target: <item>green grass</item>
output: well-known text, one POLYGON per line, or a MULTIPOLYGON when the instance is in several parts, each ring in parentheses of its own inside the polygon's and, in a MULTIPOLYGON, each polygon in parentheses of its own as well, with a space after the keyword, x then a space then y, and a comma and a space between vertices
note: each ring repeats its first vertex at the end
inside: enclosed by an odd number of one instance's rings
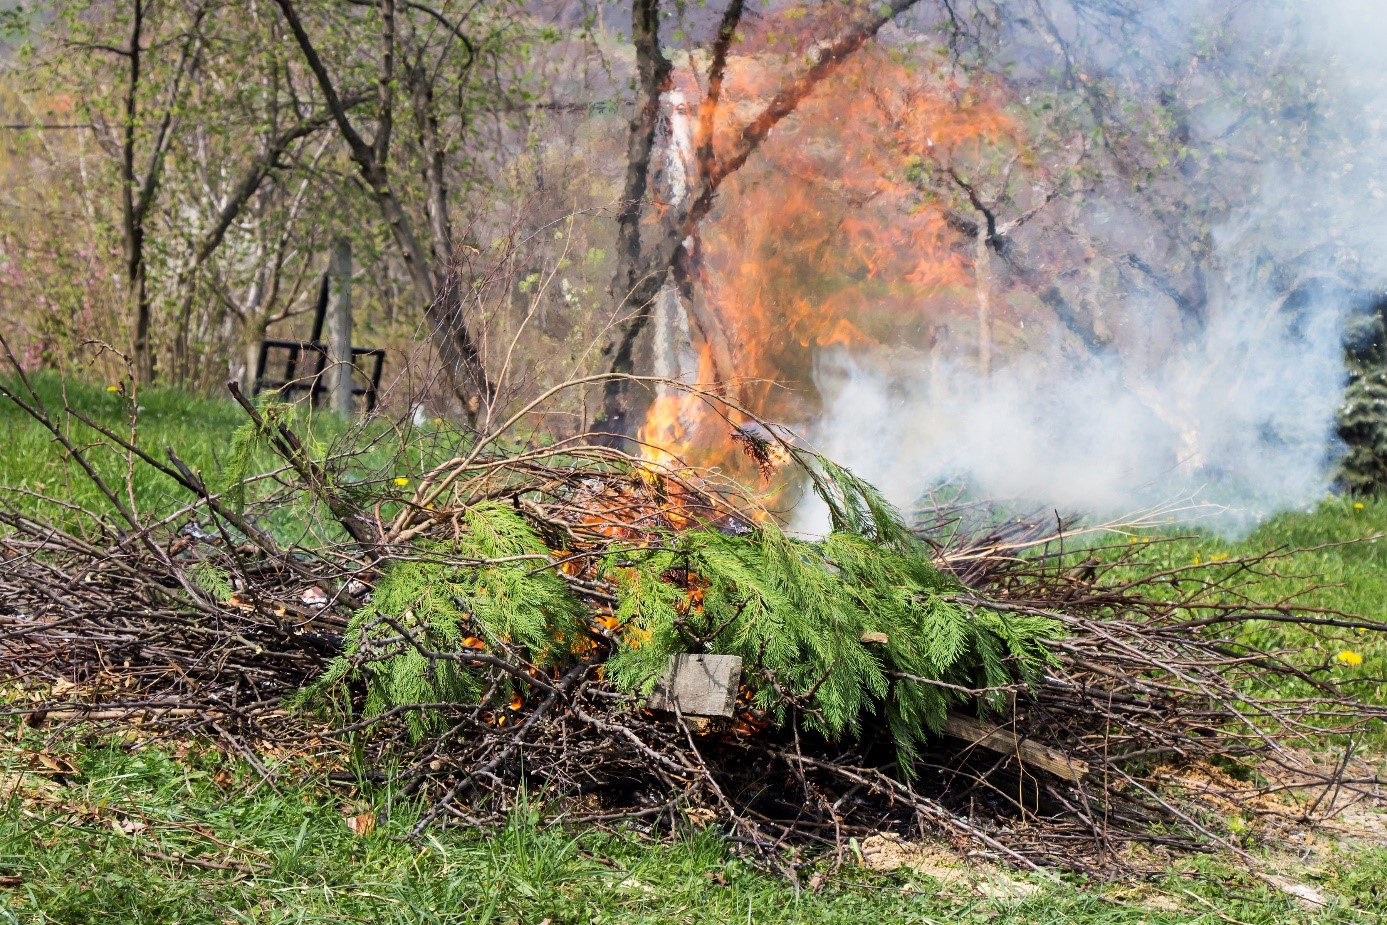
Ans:
MULTIPOLYGON (((1265 565, 1274 574, 1238 577, 1238 590, 1264 602, 1288 600, 1300 606, 1343 612, 1387 623, 1387 499, 1377 497, 1327 496, 1312 511, 1283 513, 1262 524, 1245 539, 1230 541, 1205 532, 1150 543, 1141 550, 1140 570, 1158 571, 1281 550, 1294 553, 1265 565)), ((1387 634, 1355 629, 1320 627, 1313 632, 1292 624, 1262 621, 1242 627, 1238 639, 1264 649, 1284 651, 1296 664, 1345 685, 1357 695, 1374 702, 1387 702, 1387 686, 1378 681, 1387 673, 1387 634), (1361 656, 1362 664, 1347 664, 1339 658, 1342 652, 1361 656)), ((1238 567, 1214 565, 1212 573, 1232 572, 1238 567)))
MULTIPOLYGON (((77 506, 106 511, 111 506, 52 435, 11 402, 0 397, 0 431, 6 438, 0 457, 0 486, 56 497, 77 506)), ((164 446, 173 446, 189 464, 210 474, 218 472, 229 436, 244 420, 244 414, 230 401, 214 401, 167 390, 150 389, 140 395, 140 444, 163 459, 164 446)), ((101 437, 77 421, 61 414, 65 399, 77 409, 124 436, 128 431, 130 404, 122 394, 106 392, 103 386, 42 376, 34 380, 41 399, 76 447, 85 448, 97 472, 125 499, 127 459, 108 445, 94 445, 101 437)), ((183 502, 183 496, 170 479, 140 465, 133 475, 134 498, 143 510, 160 511, 183 502)), ((29 508, 36 513, 53 513, 54 507, 30 500, 29 508)), ((2 383, 28 400, 12 379, 2 383)))
POLYGON ((960 883, 942 884, 921 874, 873 874, 849 863, 829 876, 819 892, 801 891, 735 857, 717 833, 693 831, 676 844, 652 844, 633 834, 541 828, 533 818, 518 817, 502 832, 488 836, 451 828, 416 841, 407 838, 418 809, 378 790, 367 802, 352 788, 331 789, 300 766, 273 787, 214 750, 129 749, 113 745, 75 748, 66 756, 78 769, 61 783, 16 778, 13 767, 25 758, 15 734, 6 745, 5 811, 0 819, 0 874, 19 881, 0 893, 0 921, 83 923, 483 922, 818 923, 1129 923, 1150 922, 1339 923, 1373 921, 1387 910, 1387 851, 1334 856, 1309 881, 1336 897, 1330 907, 1308 915, 1285 896, 1227 864, 1208 859, 1187 860, 1151 884, 1103 884, 1010 875, 1037 885, 1037 893, 1021 899, 987 899, 960 883), (382 820, 370 835, 354 835, 344 820, 371 805, 382 820), (245 871, 212 869, 160 858, 192 858, 245 871))
POLYGON ((1203 531, 1151 546, 1143 561, 1161 567, 1206 563, 1225 557, 1255 555, 1274 550, 1299 550, 1296 555, 1277 567, 1285 576, 1264 585, 1269 592, 1283 594, 1314 584, 1317 590, 1297 598, 1297 602, 1311 606, 1340 610, 1387 622, 1387 501, 1376 497, 1327 496, 1311 511, 1283 513, 1266 521, 1245 538, 1232 542, 1203 531))
MULTIPOLYGON (((30 379, 42 402, 68 439, 78 448, 120 501, 151 517, 171 513, 189 502, 189 496, 172 479, 143 464, 130 465, 127 455, 77 418, 64 412, 65 405, 128 439, 133 404, 122 392, 109 392, 105 386, 65 379, 49 374, 30 379)), ((57 439, 15 404, 0 396, 0 433, 6 436, 0 451, 0 503, 12 503, 28 514, 70 527, 84 519, 75 508, 113 516, 114 507, 57 439)), ((217 492, 232 482, 232 439, 249 418, 232 400, 196 397, 173 389, 148 388, 138 394, 137 445, 163 463, 169 446, 217 492)), ((461 434, 445 426, 396 428, 379 419, 351 437, 362 449, 344 464, 343 477, 386 499, 403 493, 393 479, 416 477, 424 468, 455 455, 465 445, 461 434)), ((315 413, 303 405, 296 408, 292 425, 316 459, 341 449, 349 430, 346 422, 332 413, 315 413)), ((260 525, 290 542, 298 538, 303 524, 311 520, 300 505, 313 503, 301 495, 286 501, 260 525)), ((273 471, 284 463, 263 447, 255 453, 247 475, 273 471)), ((274 482, 262 481, 247 493, 253 498, 275 490, 274 482)), ((24 389, 12 379, 0 379, 0 383, 32 404, 24 389)), ((388 519, 394 509, 388 503, 381 512, 388 519)))

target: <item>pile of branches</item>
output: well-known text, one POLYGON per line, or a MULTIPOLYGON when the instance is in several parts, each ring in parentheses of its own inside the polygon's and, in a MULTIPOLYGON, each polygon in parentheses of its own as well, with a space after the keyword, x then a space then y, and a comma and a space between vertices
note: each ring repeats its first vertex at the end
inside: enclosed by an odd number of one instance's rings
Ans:
POLYGON ((655 834, 708 823, 778 864, 816 846, 842 855, 852 840, 883 832, 946 840, 962 852, 1015 865, 1115 872, 1167 850, 1242 850, 1228 808, 1299 822, 1377 793, 1378 781, 1351 761, 1354 736, 1384 714, 1291 652, 1263 651, 1248 644, 1248 624, 1385 631, 1387 624, 1249 597, 1251 580, 1286 566, 1282 554, 1160 569, 1115 526, 1080 537, 1055 518, 1005 518, 955 496, 917 513, 909 527, 867 484, 764 427, 735 432, 760 469, 779 468, 819 494, 831 513, 833 534, 815 544, 786 536, 751 493, 709 474, 656 465, 580 439, 541 447, 512 439, 528 408, 489 437, 473 436, 408 484, 352 473, 353 453, 312 455, 286 406, 251 402, 231 385, 248 418, 235 443, 232 483, 215 485, 168 448, 161 453, 74 409, 49 410, 31 388, 0 391, 46 429, 109 503, 103 511, 71 510, 40 520, 32 494, 11 491, 0 507, 0 651, 12 710, 34 724, 110 722, 223 738, 254 763, 258 747, 339 739, 368 756, 364 768, 399 767, 387 781, 430 802, 420 827, 450 820, 485 826, 504 821, 523 797, 566 823, 629 825, 655 834), (681 651, 741 655, 744 668, 733 717, 711 719, 649 709, 649 694, 670 655, 681 651), (111 484, 91 458, 97 444, 168 478, 185 500, 156 516, 137 510, 127 484, 111 484), (288 509, 309 522, 290 544, 272 525, 288 509), (244 465, 258 446, 278 463, 251 476, 244 465), (1322 760, 1329 742, 1342 745, 1338 761, 1322 760))

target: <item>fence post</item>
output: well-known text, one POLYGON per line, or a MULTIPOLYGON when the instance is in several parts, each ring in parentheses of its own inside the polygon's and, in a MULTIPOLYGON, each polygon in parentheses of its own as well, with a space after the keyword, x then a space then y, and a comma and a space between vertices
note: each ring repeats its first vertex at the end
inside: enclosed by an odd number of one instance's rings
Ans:
POLYGON ((336 297, 329 312, 328 331, 329 368, 328 385, 332 398, 332 407, 338 412, 347 416, 354 415, 353 379, 351 286, 352 258, 350 241, 340 237, 334 243, 330 261, 329 273, 335 285, 336 297))

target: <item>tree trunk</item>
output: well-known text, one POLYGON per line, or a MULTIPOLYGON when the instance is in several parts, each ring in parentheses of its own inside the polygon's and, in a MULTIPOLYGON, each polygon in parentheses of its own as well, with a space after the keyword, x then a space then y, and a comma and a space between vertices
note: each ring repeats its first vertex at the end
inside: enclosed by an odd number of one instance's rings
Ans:
POLYGON ((242 337, 242 345, 244 369, 243 374, 239 376, 232 375, 232 379, 245 383, 248 392, 254 390, 261 343, 268 334, 268 318, 261 314, 254 314, 245 321, 242 337))
MULTIPOLYGON (((662 220, 657 222, 648 242, 642 242, 641 226, 661 111, 661 97, 670 87, 671 64, 664 55, 659 40, 659 0, 633 0, 632 34, 640 80, 640 100, 629 129, 625 190, 618 218, 617 268, 611 294, 615 304, 626 311, 604 353, 611 373, 633 373, 637 342, 651 318, 651 308, 677 264, 693 265, 686 244, 696 233, 698 223, 711 211, 720 182, 737 171, 784 118, 795 111, 806 96, 894 17, 917 4, 920 0, 890 0, 822 47, 815 63, 785 86, 752 120, 742 127, 726 155, 715 159, 711 134, 726 61, 742 12, 742 2, 729 2, 713 50, 709 76, 709 92, 700 109, 696 176, 691 176, 681 204, 670 203, 662 220)), ((629 379, 612 379, 604 386, 599 427, 609 443, 620 444, 640 426, 636 394, 629 379)), ((704 326, 713 320, 706 314, 691 319, 704 326)))
POLYGON ((131 248, 132 253, 127 259, 127 304, 134 321, 132 356, 136 380, 142 384, 153 383, 156 373, 156 361, 154 348, 150 338, 152 323, 152 308, 148 295, 146 272, 143 253, 143 233, 137 229, 134 234, 137 241, 131 248))
POLYGON ((142 41, 144 25, 144 0, 133 0, 130 39, 127 55, 129 67, 124 108, 121 161, 123 241, 125 253, 127 310, 133 321, 131 356, 137 381, 143 384, 152 383, 155 372, 155 359, 150 341, 151 309, 148 298, 144 246, 144 233, 140 191, 135 170, 136 129, 138 120, 138 98, 142 75, 142 41))
MULTIPOLYGON (((292 0, 276 0, 324 97, 326 104, 402 255, 415 297, 424 306, 431 337, 455 393, 460 397, 474 423, 483 405, 492 402, 494 389, 486 374, 482 354, 466 323, 463 301, 456 282, 450 278, 446 263, 431 261, 390 183, 388 160, 393 121, 395 70, 395 5, 393 0, 381 0, 382 24, 382 73, 377 83, 378 111, 375 137, 369 143, 352 124, 342 98, 306 30, 292 0)), ((440 212, 437 218, 446 229, 446 217, 440 212)), ((447 192, 435 183, 435 192, 447 192)))
MULTIPOLYGON (((634 369, 635 343, 650 316, 652 302, 668 275, 668 266, 657 268, 659 279, 651 283, 640 278, 648 269, 642 255, 641 226, 660 115, 661 97, 667 86, 671 67, 659 43, 659 0, 634 0, 632 8, 632 36, 636 51, 640 86, 640 100, 629 124, 625 183, 618 217, 617 266, 610 292, 614 304, 627 314, 627 320, 618 327, 618 336, 605 350, 610 372, 630 374, 634 369)), ((628 381, 610 380, 604 387, 599 427, 610 443, 619 444, 634 433, 637 425, 632 407, 632 394, 628 381)))
POLYGON ((990 379, 992 360, 991 307, 992 284, 991 256, 987 223, 980 222, 975 239, 974 265, 977 311, 978 375, 983 382, 990 379))

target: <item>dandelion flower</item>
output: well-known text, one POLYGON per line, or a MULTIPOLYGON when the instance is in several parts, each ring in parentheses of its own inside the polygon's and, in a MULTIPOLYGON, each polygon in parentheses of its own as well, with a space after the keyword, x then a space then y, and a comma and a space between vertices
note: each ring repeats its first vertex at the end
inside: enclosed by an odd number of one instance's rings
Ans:
POLYGON ((406 477, 397 477, 392 481, 396 486, 403 487, 409 485, 409 479, 406 477))
POLYGON ((1343 650, 1336 657, 1337 661, 1346 666, 1357 666, 1362 664, 1364 660, 1361 654, 1351 650, 1343 650))
POLYGON ((1199 565, 1203 562, 1199 555, 1195 555, 1193 558, 1193 565, 1199 565))
POLYGON ((109 393, 116 393, 121 390, 119 385, 115 384, 111 384, 106 387, 106 391, 109 393))
POLYGON ((1360 510, 1364 509, 1364 503, 1360 502, 1355 502, 1352 507, 1356 510, 1360 510))

